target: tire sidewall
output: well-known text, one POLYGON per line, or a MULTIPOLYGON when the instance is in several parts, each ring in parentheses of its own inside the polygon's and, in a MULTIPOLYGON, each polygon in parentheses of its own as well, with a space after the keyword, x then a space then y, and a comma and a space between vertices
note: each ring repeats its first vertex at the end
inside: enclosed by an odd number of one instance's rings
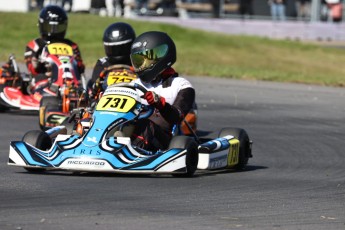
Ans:
POLYGON ((195 140, 191 137, 185 136, 174 136, 169 145, 169 149, 175 148, 186 149, 186 173, 180 175, 183 176, 188 177, 192 177, 197 169, 198 161, 198 145, 195 140))

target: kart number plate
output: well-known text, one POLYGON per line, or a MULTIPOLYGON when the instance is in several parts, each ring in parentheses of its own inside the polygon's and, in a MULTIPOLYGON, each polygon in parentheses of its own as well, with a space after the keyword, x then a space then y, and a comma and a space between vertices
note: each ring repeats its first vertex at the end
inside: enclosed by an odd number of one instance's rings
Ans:
POLYGON ((71 46, 63 43, 52 43, 47 46, 49 53, 53 55, 64 55, 73 56, 73 50, 71 46))
POLYGON ((120 72, 110 72, 107 79, 107 84, 108 86, 113 84, 122 83, 128 83, 134 80, 136 78, 126 75, 122 71, 120 72))
POLYGON ((120 112, 125 113, 130 111, 136 103, 136 100, 128 96, 120 95, 107 95, 102 97, 97 105, 96 110, 101 111, 105 111, 120 112))
POLYGON ((235 139, 231 139, 230 141, 229 139, 230 149, 229 147, 228 162, 228 166, 233 166, 237 164, 238 164, 239 160, 239 144, 240 146, 239 140, 235 139))

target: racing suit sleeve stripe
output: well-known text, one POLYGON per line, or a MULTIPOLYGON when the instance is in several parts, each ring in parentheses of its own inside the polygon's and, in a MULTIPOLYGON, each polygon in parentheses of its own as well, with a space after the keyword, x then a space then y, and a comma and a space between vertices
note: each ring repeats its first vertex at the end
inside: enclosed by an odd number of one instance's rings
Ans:
POLYGON ((30 41, 27 45, 27 48, 31 49, 32 51, 37 52, 39 48, 39 47, 35 40, 30 41))

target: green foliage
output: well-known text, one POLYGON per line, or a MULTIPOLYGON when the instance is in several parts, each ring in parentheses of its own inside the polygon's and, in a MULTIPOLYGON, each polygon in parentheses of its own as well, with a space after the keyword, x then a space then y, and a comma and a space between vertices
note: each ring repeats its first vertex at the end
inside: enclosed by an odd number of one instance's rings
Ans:
MULTIPOLYGON (((214 76, 227 78, 252 79, 287 82, 294 82, 338 86, 345 86, 345 70, 342 66, 345 61, 344 50, 327 48, 317 45, 291 41, 274 40, 263 38, 244 36, 233 36, 216 33, 209 33, 198 30, 194 30, 172 25, 119 18, 100 17, 96 15, 71 13, 69 17, 69 27, 66 37, 78 43, 85 63, 88 68, 92 68, 98 58, 104 56, 102 38, 104 29, 113 22, 124 21, 130 23, 138 35, 149 30, 155 30, 167 32, 174 40, 177 46, 178 58, 175 67, 181 74, 194 76, 198 75, 207 76, 214 76)), ((38 37, 37 18, 38 12, 26 13, 0 13, 1 20, 0 27, 1 36, 0 41, 0 60, 4 62, 10 53, 14 53, 19 61, 23 61, 23 55, 26 43, 33 38, 38 37)))

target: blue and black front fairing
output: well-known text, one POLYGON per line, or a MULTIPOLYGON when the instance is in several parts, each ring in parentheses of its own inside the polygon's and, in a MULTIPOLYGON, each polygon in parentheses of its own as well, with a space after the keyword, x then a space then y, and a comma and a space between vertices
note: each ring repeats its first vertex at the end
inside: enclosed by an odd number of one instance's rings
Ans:
MULTIPOLYGON (((25 164, 19 166, 35 166, 47 168, 76 169, 107 171, 118 170, 130 170, 137 171, 156 170, 163 166, 168 159, 174 160, 174 157, 184 153, 182 149, 173 149, 166 152, 158 152, 157 154, 149 156, 141 155, 125 144, 119 144, 113 136, 101 144, 90 147, 85 145, 72 137, 65 141, 57 142, 51 150, 46 152, 37 149, 23 142, 12 142, 11 146, 20 156, 25 164)), ((10 158, 9 163, 16 164, 15 159, 10 158)))

